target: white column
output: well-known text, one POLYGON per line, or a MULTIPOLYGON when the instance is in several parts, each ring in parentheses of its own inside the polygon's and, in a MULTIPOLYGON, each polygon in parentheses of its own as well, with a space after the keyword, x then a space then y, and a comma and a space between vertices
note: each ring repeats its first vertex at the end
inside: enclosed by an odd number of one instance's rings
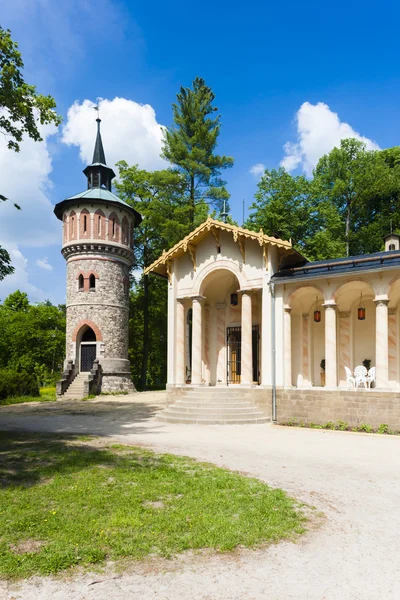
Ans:
POLYGON ((241 384, 251 384, 253 379, 252 366, 252 306, 251 291, 244 291, 242 294, 242 304, 241 327, 241 384))
POLYGON ((374 301, 376 305, 376 388, 388 388, 388 305, 389 299, 375 299, 374 301))
POLYGON ((192 378, 191 380, 193 385, 200 385, 202 382, 202 303, 203 297, 194 297, 192 305, 192 378))
POLYGON ((323 305, 325 309, 325 379, 327 388, 333 388, 337 387, 337 346, 336 337, 337 339, 336 330, 336 304, 332 302, 323 305))
POLYGON ((186 380, 185 367, 185 314, 184 299, 178 299, 176 303, 176 344, 175 349, 176 371, 175 383, 180 384, 184 384, 186 380))
POLYGON ((292 363, 291 340, 291 307, 285 305, 284 310, 284 367, 285 387, 292 387, 292 363))
POLYGON ((226 385, 227 381, 226 375, 227 371, 227 359, 226 355, 227 351, 226 342, 226 326, 225 319, 226 303, 216 303, 216 309, 217 313, 216 318, 216 359, 217 363, 216 368, 216 384, 226 385))
POLYGON ((175 383, 175 332, 176 310, 176 302, 175 298, 176 294, 176 279, 173 270, 174 268, 172 264, 170 279, 168 285, 168 305, 167 328, 167 383, 171 384, 175 383))

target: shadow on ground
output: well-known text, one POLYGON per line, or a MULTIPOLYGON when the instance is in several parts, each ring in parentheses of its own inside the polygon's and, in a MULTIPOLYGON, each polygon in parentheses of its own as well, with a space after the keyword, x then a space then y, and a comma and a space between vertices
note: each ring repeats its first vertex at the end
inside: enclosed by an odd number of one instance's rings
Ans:
POLYGON ((102 436, 125 435, 139 434, 144 432, 151 433, 158 433, 165 429, 163 425, 154 420, 155 415, 165 406, 164 395, 159 394, 145 401, 140 401, 140 397, 135 395, 134 400, 130 401, 127 396, 122 400, 99 399, 92 401, 65 401, 7 406, 0 409, 0 430, 7 431, 25 431, 52 432, 58 434, 90 434, 102 436))

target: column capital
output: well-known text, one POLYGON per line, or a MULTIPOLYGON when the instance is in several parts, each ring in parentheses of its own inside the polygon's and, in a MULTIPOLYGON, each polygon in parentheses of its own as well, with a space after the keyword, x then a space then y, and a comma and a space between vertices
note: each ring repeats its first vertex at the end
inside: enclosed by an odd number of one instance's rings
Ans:
POLYGON ((290 314, 291 310, 292 312, 292 307, 291 307, 287 305, 286 306, 285 304, 284 309, 285 312, 290 314))
POLYGON ((351 315, 350 311, 340 311, 339 313, 339 317, 342 318, 349 318, 351 315))
POLYGON ((189 298, 193 301, 191 302, 196 302, 200 303, 204 301, 206 298, 204 296, 198 295, 196 295, 189 298))
POLYGON ((380 297, 378 296, 373 300, 376 306, 388 306, 389 300, 387 297, 380 297))
POLYGON ((243 295, 249 295, 249 296, 253 294, 257 291, 257 289, 251 288, 249 289, 243 289, 237 290, 237 293, 243 295))
POLYGON ((304 320, 308 320, 309 318, 309 313, 302 313, 302 319, 304 320))
POLYGON ((186 300, 186 298, 178 298, 177 297, 176 302, 182 305, 184 305, 184 304, 186 300))
POLYGON ((329 301, 322 304, 325 310, 330 309, 335 309, 337 308, 337 304, 336 303, 332 301, 329 301))

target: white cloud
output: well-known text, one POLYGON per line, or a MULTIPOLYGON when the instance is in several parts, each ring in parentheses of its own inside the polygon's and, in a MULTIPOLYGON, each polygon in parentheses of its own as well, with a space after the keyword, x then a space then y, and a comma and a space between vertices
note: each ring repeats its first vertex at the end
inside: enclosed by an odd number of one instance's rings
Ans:
POLYGON ((51 271, 53 270, 53 266, 52 265, 48 263, 48 259, 49 258, 45 257, 42 259, 37 259, 36 261, 36 265, 45 270, 51 271))
POLYGON ((31 301, 44 301, 46 298, 46 293, 34 285, 30 283, 28 275, 28 261, 18 248, 16 244, 12 244, 8 243, 7 249, 10 255, 15 271, 14 273, 5 277, 0 283, 0 300, 3 301, 9 294, 19 290, 27 293, 31 301))
POLYGON ((302 169, 307 175, 311 175, 320 158, 334 148, 339 146, 342 139, 353 137, 365 142, 368 149, 379 149, 378 145, 368 138, 361 135, 347 123, 341 121, 337 113, 333 112, 326 103, 320 102, 314 105, 308 102, 304 102, 296 114, 297 128, 297 142, 287 142, 284 146, 285 156, 280 164, 289 172, 297 168, 302 169))
POLYGON ((48 138, 57 132, 56 126, 51 125, 40 128, 44 142, 36 142, 28 138, 21 143, 19 154, 7 149, 7 141, 4 136, 0 136, 0 193, 9 198, 11 202, 0 202, 0 245, 8 250, 12 259, 12 263, 15 268, 15 273, 0 282, 0 297, 4 298, 9 293, 19 288, 29 293, 33 300, 42 300, 45 293, 28 281, 27 260, 21 252, 21 247, 43 247, 59 243, 61 236, 61 226, 53 214, 53 206, 47 196, 51 183, 49 178, 52 168, 51 159, 48 149, 48 138), (14 208, 13 201, 21 206, 20 212, 14 208))
POLYGON ((260 163, 257 163, 250 168, 249 172, 256 177, 259 178, 264 174, 266 168, 264 164, 260 163))
MULTIPOLYGON (((115 163, 123 159, 129 164, 138 164, 142 168, 150 170, 166 168, 167 163, 160 158, 162 139, 162 127, 157 121, 154 109, 149 104, 143 105, 127 99, 117 97, 112 100, 100 99, 99 104, 100 108, 101 130, 107 165, 114 167, 115 163)), ((81 159, 86 164, 90 164, 92 161, 96 130, 95 113, 94 109, 95 103, 86 99, 82 103, 76 102, 69 108, 67 121, 63 130, 62 141, 68 145, 75 145, 79 147, 81 159)))

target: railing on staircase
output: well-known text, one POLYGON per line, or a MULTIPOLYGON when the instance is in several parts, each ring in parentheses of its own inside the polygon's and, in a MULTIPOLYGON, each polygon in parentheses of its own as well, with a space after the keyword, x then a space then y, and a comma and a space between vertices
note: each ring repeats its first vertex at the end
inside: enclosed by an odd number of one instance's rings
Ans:
POLYGON ((68 359, 66 367, 62 375, 61 380, 58 381, 56 385, 56 393, 57 397, 61 397, 66 391, 69 386, 72 382, 76 375, 76 371, 74 362, 68 359))
POLYGON ((94 394, 96 395, 100 394, 101 390, 102 375, 101 366, 98 359, 95 359, 91 370, 87 380, 84 381, 84 392, 86 396, 94 394))

